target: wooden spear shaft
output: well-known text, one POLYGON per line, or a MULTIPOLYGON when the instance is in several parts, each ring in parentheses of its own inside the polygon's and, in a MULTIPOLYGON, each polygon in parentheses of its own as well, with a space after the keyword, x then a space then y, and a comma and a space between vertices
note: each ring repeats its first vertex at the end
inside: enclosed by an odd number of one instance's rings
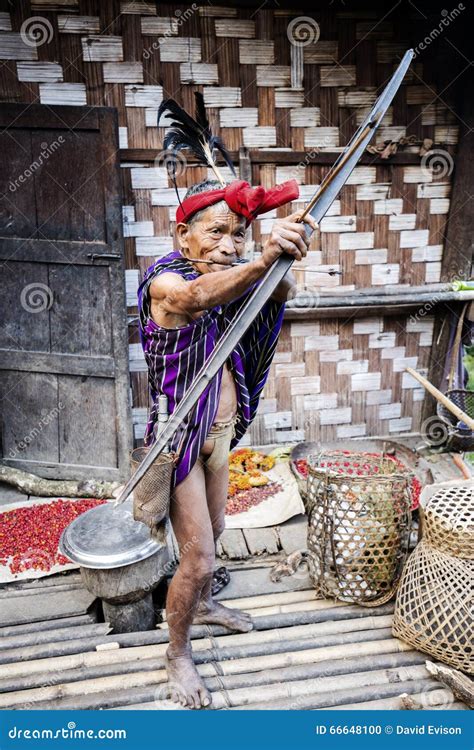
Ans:
POLYGON ((324 192, 344 166, 351 156, 354 151, 365 138, 370 131, 375 128, 378 123, 378 119, 374 118, 364 129, 351 147, 333 167, 333 168, 326 176, 318 189, 306 206, 302 215, 299 220, 303 222, 306 217, 311 211, 322 194, 324 192))
POLYGON ((474 431, 474 419, 473 419, 457 406, 431 383, 427 379, 411 368, 407 366, 406 371, 422 385, 435 399, 446 407, 453 415, 457 417, 459 421, 464 422, 470 429, 474 431))

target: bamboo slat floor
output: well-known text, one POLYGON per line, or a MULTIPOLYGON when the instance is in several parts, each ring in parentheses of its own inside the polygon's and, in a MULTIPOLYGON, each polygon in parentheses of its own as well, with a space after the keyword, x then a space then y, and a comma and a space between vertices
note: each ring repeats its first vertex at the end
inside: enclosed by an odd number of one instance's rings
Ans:
MULTIPOLYGON (((195 626, 192 635, 195 662, 213 696, 212 709, 304 709, 373 707, 396 709, 400 707, 399 695, 406 692, 426 707, 467 709, 431 677, 424 666, 427 657, 391 636, 393 602, 377 608, 365 608, 317 598, 304 572, 272 584, 269 575, 271 564, 255 559, 231 564, 231 583, 219 593, 220 600, 233 607, 242 607, 253 614, 255 629, 249 633, 237 634, 215 626, 195 626)), ((17 624, 15 617, 0 630, 0 709, 107 709, 186 710, 167 701, 164 659, 168 638, 166 621, 152 631, 119 635, 107 634, 107 624, 96 623, 90 607, 65 618, 63 608, 57 606, 56 610, 50 607, 48 620, 17 624)), ((18 603, 43 595, 46 600, 57 587, 63 592, 68 580, 73 584, 66 593, 72 601, 82 593, 75 572, 2 590, 18 603)))
MULTIPOLYGON (((299 515, 278 526, 257 530, 226 529, 217 549, 231 574, 231 581, 217 596, 229 606, 243 608, 253 614, 255 629, 249 633, 235 635, 218 626, 196 626, 192 634, 196 665, 213 695, 212 709, 243 709, 400 708, 400 694, 407 693, 424 708, 465 709, 448 690, 430 676, 424 665, 427 657, 391 636, 393 603, 376 608, 366 608, 318 599, 305 570, 272 583, 269 573, 276 561, 296 550, 306 548, 307 517, 299 515)), ((164 658, 168 637, 166 621, 153 631, 120 635, 110 634, 106 623, 100 623, 100 606, 83 587, 78 572, 71 571, 36 580, 11 583, 0 588, 0 708, 76 709, 103 709, 186 710, 166 700, 164 658)), ((434 454, 430 463, 434 482, 460 477, 450 454, 434 454)), ((0 508, 7 510, 10 503, 18 500, 18 493, 4 485, 0 487, 0 508)), ((412 449, 419 437, 405 439, 412 449)))

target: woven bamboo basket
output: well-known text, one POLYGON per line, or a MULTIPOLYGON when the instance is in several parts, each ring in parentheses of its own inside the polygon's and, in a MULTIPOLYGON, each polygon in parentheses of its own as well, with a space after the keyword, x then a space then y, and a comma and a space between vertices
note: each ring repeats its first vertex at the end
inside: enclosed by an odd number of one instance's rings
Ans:
POLYGON ((474 579, 474 517, 473 486, 445 488, 433 495, 428 501, 423 513, 423 538, 412 554, 404 571, 397 596, 393 628, 393 634, 418 649, 469 674, 474 674, 474 636, 472 606, 473 600, 472 583, 474 579))
POLYGON ((314 586, 325 596, 351 602, 373 606, 388 601, 394 594, 407 556, 411 524, 411 487, 413 475, 410 471, 402 472, 390 459, 367 456, 363 453, 354 453, 349 456, 341 452, 331 451, 308 457, 308 561, 310 577, 314 586))
MULTIPOLYGON (((171 486, 171 479, 176 457, 175 453, 161 453, 136 486, 133 492, 133 515, 135 520, 143 522, 152 528, 165 519, 169 514, 171 486)), ((148 453, 151 448, 145 446, 134 449, 131 454, 132 471, 136 471, 148 453)))

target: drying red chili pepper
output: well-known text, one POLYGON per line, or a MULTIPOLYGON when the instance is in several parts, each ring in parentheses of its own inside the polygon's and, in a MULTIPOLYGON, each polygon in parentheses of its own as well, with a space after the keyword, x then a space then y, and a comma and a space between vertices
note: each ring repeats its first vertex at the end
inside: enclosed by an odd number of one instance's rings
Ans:
POLYGON ((276 494, 282 490, 282 486, 275 482, 267 485, 238 491, 234 496, 228 498, 225 510, 225 515, 233 515, 247 511, 252 507, 259 505, 262 501, 276 494))
POLYGON ((295 462, 296 467, 298 471, 302 476, 307 477, 308 473, 308 469, 307 460, 305 459, 297 459, 295 462))
MULTIPOLYGON (((336 460, 334 461, 327 460, 320 463, 321 467, 329 467, 334 471, 344 474, 362 476, 370 476, 380 473, 380 467, 376 465, 367 463, 361 464, 357 462, 344 461, 342 467, 340 462, 336 460)), ((415 476, 412 481, 411 489, 412 493, 412 503, 411 510, 416 510, 419 506, 419 501, 422 485, 415 476)), ((294 463, 298 472, 304 477, 308 477, 308 466, 307 459, 296 459, 294 463)), ((383 458, 392 460, 401 470, 406 471, 407 467, 397 458, 393 456, 385 454, 383 458)), ((382 454, 378 453, 366 453, 366 457, 382 458, 382 454)), ((352 452, 348 451, 341 451, 344 455, 350 458, 352 452)))
POLYGON ((68 500, 58 499, 49 503, 32 505, 0 513, 0 565, 8 565, 11 572, 15 574, 28 570, 48 571, 56 564, 68 564, 70 560, 59 553, 58 544, 63 531, 72 520, 89 509, 106 502, 104 499, 90 499, 68 500))

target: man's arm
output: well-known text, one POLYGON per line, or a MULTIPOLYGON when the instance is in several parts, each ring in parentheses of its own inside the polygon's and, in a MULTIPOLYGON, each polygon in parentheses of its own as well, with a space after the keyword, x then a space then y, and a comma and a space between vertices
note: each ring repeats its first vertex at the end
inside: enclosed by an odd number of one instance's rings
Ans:
POLYGON ((267 268, 263 260, 260 258, 249 263, 236 266, 226 270, 203 274, 199 277, 191 281, 186 281, 176 274, 163 272, 150 285, 150 296, 157 302, 164 313, 188 315, 196 317, 196 313, 202 313, 218 305, 225 304, 239 297, 264 274, 267 268))
MULTIPOLYGON (((230 271, 221 271, 203 276, 209 289, 200 289, 190 288, 193 282, 186 281, 176 274, 164 272, 150 283, 150 296, 159 306, 162 313, 187 315, 196 318, 213 306, 227 302, 237 298, 247 290, 261 275, 257 277, 250 276, 253 280, 249 282, 244 278, 236 285, 233 272, 237 269, 235 267, 230 271), (233 273, 230 281, 227 275, 233 273), (241 293, 237 291, 243 284, 241 293), (213 299, 220 301, 212 303, 213 299), (207 298, 208 304, 204 305, 207 298), (223 274, 226 278, 222 279, 223 274), (213 283, 209 284, 210 279, 213 283), (202 296, 207 294, 206 298, 202 296)), ((282 303, 286 302, 295 286, 294 275, 289 271, 278 285, 270 299, 282 303)), ((247 269, 249 264, 244 264, 247 269)))
MULTIPOLYGON (((191 281, 185 281, 175 274, 162 273, 150 284, 150 294, 165 314, 181 314, 194 316, 221 304, 225 304, 238 298, 265 274, 268 269, 281 254, 285 252, 300 260, 306 256, 310 240, 305 231, 303 223, 297 222, 302 212, 298 212, 275 222, 270 236, 264 244, 260 258, 245 264, 240 264, 227 270, 206 273, 191 281)), ((286 301, 286 295, 294 283, 294 279, 285 277, 275 291, 279 301, 286 301)), ((310 214, 305 220, 314 230, 317 226, 310 214)))

